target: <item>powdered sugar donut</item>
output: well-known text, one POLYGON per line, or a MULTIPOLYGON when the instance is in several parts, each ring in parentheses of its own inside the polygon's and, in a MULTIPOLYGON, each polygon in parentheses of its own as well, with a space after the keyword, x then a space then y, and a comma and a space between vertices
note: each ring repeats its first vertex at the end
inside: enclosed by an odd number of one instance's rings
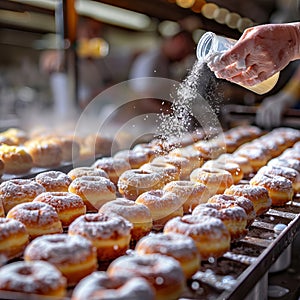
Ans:
POLYGON ((90 241, 80 236, 72 236, 65 234, 54 234, 52 235, 45 235, 37 238, 26 247, 24 254, 25 261, 46 261, 50 263, 60 270, 64 277, 66 277, 68 286, 72 286, 79 282, 84 277, 88 275, 97 269, 97 261, 96 250, 90 241))
POLYGON ((66 280, 58 270, 52 265, 46 262, 42 261, 26 262, 22 261, 18 261, 6 265, 0 268, 0 291, 17 292, 24 294, 28 294, 28 297, 33 294, 43 296, 64 297, 66 293, 66 280))
POLYGON ((48 172, 43 172, 37 175, 36 174, 35 180, 43 186, 47 192, 67 192, 68 188, 72 181, 70 177, 64 173, 60 171, 46 171, 48 172))
POLYGON ((108 174, 103 170, 99 168, 87 167, 78 167, 69 171, 69 172, 67 175, 73 180, 74 180, 79 177, 86 176, 97 176, 104 177, 108 179, 109 179, 108 174))
POLYGON ((72 295, 72 300, 92 300, 96 298, 101 294, 101 300, 139 300, 141 299, 146 300, 155 300, 155 293, 148 281, 141 277, 125 278, 117 275, 115 276, 110 276, 105 272, 95 272, 90 275, 84 278, 75 288, 72 295))
POLYGON ((128 250, 131 236, 130 232, 132 228, 132 224, 121 216, 115 215, 109 216, 102 213, 91 213, 79 217, 69 226, 68 235, 79 235, 84 237, 90 240, 97 249, 98 260, 110 260, 114 259, 119 256, 125 254, 126 250, 128 250))
POLYGON ((87 211, 96 212, 103 204, 116 198, 116 188, 114 184, 108 179, 103 177, 97 176, 83 176, 75 179, 69 186, 69 192, 76 194, 82 198, 87 208, 87 211))
POLYGON ((185 286, 185 280, 183 272, 178 261, 171 257, 159 254, 150 254, 146 255, 122 256, 113 261, 108 267, 107 272, 110 276, 121 276, 127 278, 138 277, 142 277, 148 281, 151 284, 155 291, 155 299, 159 300, 168 299, 173 300, 178 299, 185 286))
POLYGON ((38 236, 46 234, 62 233, 62 225, 60 221, 57 213, 53 207, 45 203, 37 202, 30 202, 26 203, 19 204, 14 207, 8 212, 7 217, 8 218, 16 219, 17 220, 24 224, 29 234, 32 239, 38 236))

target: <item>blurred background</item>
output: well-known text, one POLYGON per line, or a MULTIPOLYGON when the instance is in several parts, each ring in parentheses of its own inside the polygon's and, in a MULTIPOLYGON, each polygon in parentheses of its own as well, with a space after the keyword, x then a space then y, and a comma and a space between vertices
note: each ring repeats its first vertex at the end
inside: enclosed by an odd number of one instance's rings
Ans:
MULTIPOLYGON (((298 1, 288 0, 254 0, 250 1, 228 0, 156 0, 146 1, 132 0, 128 1, 118 0, 93 1, 88 0, 0 0, 0 129, 31 126, 34 119, 45 112, 44 122, 46 122, 48 113, 52 113, 49 122, 53 122, 53 114, 58 120, 76 117, 98 93, 118 83, 129 79, 146 76, 158 76, 181 81, 195 62, 195 48, 201 36, 207 31, 212 31, 218 34, 237 39, 246 28, 259 24, 297 20, 299 10, 298 1)), ((225 82, 217 86, 222 92, 220 104, 239 104, 249 106, 254 106, 261 101, 262 97, 237 86, 225 82)), ((286 82, 294 68, 293 64, 281 74, 277 87, 270 93, 276 93, 286 82)), ((229 117, 232 112, 230 106, 218 111, 225 126, 230 127, 232 121, 229 117)), ((117 99, 110 99, 112 104, 117 99)))

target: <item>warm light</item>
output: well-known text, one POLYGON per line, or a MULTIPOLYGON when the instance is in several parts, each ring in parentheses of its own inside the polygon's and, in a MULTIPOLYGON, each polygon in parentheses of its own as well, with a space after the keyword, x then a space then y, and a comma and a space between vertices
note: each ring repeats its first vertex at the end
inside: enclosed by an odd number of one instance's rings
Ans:
POLYGON ((237 27, 237 25, 238 21, 242 18, 241 17, 239 14, 235 13, 230 13, 226 16, 225 21, 226 25, 231 28, 234 29, 238 28, 237 27))
POLYGON ((253 21, 248 18, 240 18, 237 23, 237 27, 240 32, 242 32, 247 28, 252 27, 254 25, 253 21))
POLYGON ((217 9, 219 8, 218 5, 217 5, 213 3, 206 3, 202 8, 201 12, 203 15, 205 17, 209 19, 213 19, 214 18, 214 14, 217 9))
POLYGON ((204 4, 206 4, 206 1, 204 0, 196 0, 194 4, 191 8, 191 10, 197 13, 200 13, 204 4))
POLYGON ((87 57, 96 58, 103 57, 107 55, 109 51, 109 46, 107 42, 104 39, 100 38, 93 38, 91 39, 81 39, 78 41, 78 45, 77 52, 79 57, 87 57))
POLYGON ((176 0, 177 5, 183 8, 189 8, 193 6, 195 2, 195 0, 176 0))
POLYGON ((222 24, 226 23, 225 22, 226 16, 230 13, 228 9, 222 8, 218 8, 218 9, 214 11, 214 20, 219 23, 222 24))
POLYGON ((180 30, 180 26, 177 22, 166 20, 167 21, 163 21, 158 25, 158 29, 162 36, 172 36, 179 32, 180 30))

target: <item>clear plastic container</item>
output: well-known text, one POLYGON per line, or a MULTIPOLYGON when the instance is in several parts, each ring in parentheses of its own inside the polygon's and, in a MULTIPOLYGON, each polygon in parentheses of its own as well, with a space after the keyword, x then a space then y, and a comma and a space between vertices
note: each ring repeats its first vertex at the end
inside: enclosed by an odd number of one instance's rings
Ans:
MULTIPOLYGON (((216 35, 212 32, 206 32, 201 38, 198 44, 197 48, 196 53, 198 60, 202 60, 206 63, 220 55, 231 48, 236 42, 236 40, 216 35)), ((278 72, 266 80, 258 84, 253 86, 249 86, 241 85, 241 86, 258 94, 264 94, 271 90, 276 84, 278 80, 279 76, 279 72, 278 72)), ((246 62, 242 61, 238 63, 238 67, 243 68, 246 62)))

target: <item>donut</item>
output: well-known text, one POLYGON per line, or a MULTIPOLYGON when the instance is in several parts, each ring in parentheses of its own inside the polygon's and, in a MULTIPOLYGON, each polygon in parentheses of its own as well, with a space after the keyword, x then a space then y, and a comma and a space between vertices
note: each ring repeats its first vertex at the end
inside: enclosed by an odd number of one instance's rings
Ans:
POLYGON ((233 184, 233 180, 232 176, 228 171, 216 168, 198 168, 194 170, 193 171, 190 176, 190 180, 193 182, 198 182, 203 184, 206 185, 211 195, 223 193, 225 190, 227 188, 233 184))
POLYGON ((271 198, 273 207, 274 206, 281 206, 285 204, 293 199, 294 193, 293 187, 291 181, 281 176, 265 174, 257 174, 249 181, 250 185, 261 186, 265 187, 268 191, 269 197, 271 198))
POLYGON ((7 214, 7 218, 12 219, 18 220, 24 224, 31 239, 35 238, 42 235, 47 234, 62 233, 62 225, 59 219, 58 215, 53 207, 45 203, 37 202, 28 202, 19 204, 12 208, 7 214))
POLYGON ((231 174, 233 179, 233 183, 236 184, 242 179, 244 175, 242 170, 238 164, 237 163, 229 162, 223 162, 216 160, 212 160, 205 162, 202 167, 202 168, 207 169, 211 169, 216 168, 228 171, 231 174))
POLYGON ((91 213, 79 217, 70 224, 68 231, 68 235, 80 235, 90 240, 97 250, 97 256, 100 261, 112 260, 124 254, 128 250, 131 237, 132 224, 121 216, 115 215, 110 216, 102 213, 91 213))
POLYGON ((19 257, 22 255, 25 248, 29 242, 29 236, 27 232, 26 227, 20 222, 14 219, 0 218, 0 257, 6 261, 19 257))
POLYGON ((233 163, 238 164, 243 174, 243 178, 249 176, 252 172, 253 174, 253 169, 248 159, 245 157, 237 155, 229 154, 223 154, 218 157, 217 161, 221 161, 223 163, 233 163))
POLYGON ((121 174, 128 170, 132 169, 131 168, 130 164, 124 159, 119 159, 111 157, 104 157, 97 160, 93 163, 91 167, 95 168, 99 168, 105 171, 108 175, 110 180, 116 185, 121 174))
POLYGON ((163 187, 163 177, 162 173, 148 171, 140 169, 131 169, 133 170, 128 170, 123 173, 120 177, 118 183, 118 187, 119 193, 128 199, 133 200, 137 199, 138 196, 147 191, 159 189, 163 187))
POLYGON ((257 172, 260 168, 267 164, 267 163, 270 158, 270 157, 262 148, 258 148, 255 146, 251 144, 252 145, 245 145, 241 146, 242 148, 237 149, 234 153, 234 155, 242 156, 247 158, 253 170, 253 172, 257 172))
POLYGON ((272 130, 272 135, 276 136, 281 136, 285 140, 286 148, 288 148, 294 145, 294 143, 295 143, 300 140, 300 134, 299 130, 291 128, 283 127, 279 128, 277 128, 272 130))
POLYGON ((171 257, 159 254, 147 254, 149 255, 144 255, 122 256, 113 261, 108 267, 107 272, 109 276, 121 276, 127 278, 138 277, 142 277, 148 281, 151 284, 155 291, 155 300, 162 300, 166 299, 173 300, 177 299, 183 291, 185 287, 185 280, 183 271, 178 261, 171 257))
POLYGON ((210 257, 217 258, 221 256, 230 249, 230 244, 231 240, 229 231, 221 220, 217 218, 208 216, 192 215, 186 215, 182 217, 176 217, 168 221, 164 227, 163 232, 165 233, 169 233, 173 232, 189 236, 194 240, 198 249, 200 256, 201 260, 206 260, 210 258, 210 257))
POLYGON ((203 216, 208 216, 217 218, 221 220, 229 231, 231 239, 231 243, 237 241, 245 237, 248 232, 246 228, 247 224, 247 216, 243 208, 239 207, 238 205, 233 202, 229 203, 224 201, 221 204, 220 200, 219 202, 209 203, 199 205, 193 210, 192 215, 203 216))
POLYGON ((268 155, 273 158, 274 157, 276 157, 280 155, 282 151, 278 145, 275 140, 268 135, 267 135, 260 137, 260 138, 253 141, 253 145, 260 147, 266 151, 267 151, 268 155))
POLYGON ((72 193, 66 192, 44 192, 36 197, 32 202, 42 202, 50 205, 55 208, 56 211, 61 222, 63 227, 67 227, 78 217, 86 213, 86 207, 81 197, 72 193))
POLYGON ((292 185, 295 193, 296 193, 300 192, 300 173, 294 169, 292 168, 282 166, 278 166, 274 165, 275 166, 265 166, 260 169, 257 174, 263 174, 276 175, 284 177, 292 182, 292 185))
POLYGON ((63 136, 57 136, 59 137, 54 137, 50 139, 53 143, 57 144, 61 149, 62 153, 62 161, 65 162, 70 162, 74 160, 77 160, 80 156, 80 143, 71 137, 63 136))
POLYGON ((40 184, 32 180, 28 179, 13 179, 6 181, 2 182, 0 186, 0 198, 3 204, 4 209, 6 213, 15 206, 19 204, 27 202, 31 202, 35 197, 44 192, 45 192, 45 188, 40 184))
POLYGON ((117 143, 110 138, 102 135, 96 134, 90 134, 85 138, 84 142, 85 146, 90 149, 93 154, 104 156, 110 156, 114 150, 114 149, 118 149, 118 147, 117 143))
POLYGON ((45 261, 55 266, 67 280, 67 286, 73 286, 77 283, 84 277, 90 274, 97 269, 97 261, 96 250, 90 241, 80 236, 72 236, 65 234, 53 234, 51 235, 46 235, 38 237, 27 246, 24 252, 24 257, 25 261, 45 261))
POLYGON ((98 271, 93 273, 82 280, 79 283, 75 288, 72 294, 72 300, 83 300, 81 299, 90 300, 98 299, 107 300, 141 300, 139 299, 148 300, 155 300, 155 294, 154 290, 147 280, 141 277, 137 277, 127 278, 116 275, 117 276, 110 276, 105 272, 98 271))
POLYGON ((272 204, 272 201, 269 196, 268 191, 267 189, 262 186, 257 186, 246 184, 244 185, 233 185, 226 189, 224 193, 225 195, 242 196, 248 199, 252 202, 254 207, 255 213, 257 216, 261 215, 269 210, 272 204))
POLYGON ((166 191, 174 193, 179 196, 180 199, 182 199, 183 205, 183 209, 184 213, 191 213, 191 212, 198 204, 202 203, 206 203, 209 197, 210 197, 210 193, 208 189, 204 184, 196 182, 188 181, 173 181, 167 184, 166 184, 163 190, 166 191))
POLYGON ((116 188, 114 184, 108 179, 103 177, 97 176, 84 176, 76 178, 69 186, 68 191, 77 195, 81 197, 86 205, 87 211, 94 212, 98 211, 98 210, 103 204, 116 198, 116 188))
POLYGON ((104 177, 108 179, 109 179, 108 174, 103 170, 99 168, 85 167, 78 167, 69 171, 67 174, 71 179, 72 180, 74 180, 79 177, 86 176, 97 176, 104 177))
POLYGON ((150 156, 145 151, 131 150, 119 150, 114 156, 114 158, 119 159, 125 159, 130 165, 132 169, 137 169, 143 165, 144 164, 149 162, 150 160, 150 156))
POLYGON ((295 159, 299 161, 300 161, 300 151, 295 149, 296 148, 288 148, 290 149, 286 149, 280 156, 281 158, 286 159, 295 159))
POLYGON ((153 146, 147 143, 139 143, 134 146, 132 150, 137 151, 139 151, 146 152, 149 158, 149 161, 153 160, 153 158, 159 154, 153 146))
POLYGON ((179 178, 183 180, 188 178, 190 174, 193 169, 193 166, 187 158, 178 156, 171 156, 165 155, 167 156, 159 156, 153 159, 152 162, 153 163, 167 163, 173 165, 177 167, 179 171, 179 178))
POLYGON ((270 160, 267 165, 270 166, 280 166, 292 168, 299 172, 300 172, 300 161, 296 159, 290 158, 283 158, 279 156, 280 157, 275 158, 270 160))
POLYGON ((183 209, 182 205, 184 200, 179 197, 174 193, 162 190, 152 190, 142 194, 137 198, 135 202, 139 204, 143 204, 149 208, 153 221, 153 228, 157 230, 161 229, 168 220, 176 216, 183 216, 183 209))
POLYGON ((204 161, 212 159, 215 159, 221 155, 221 154, 226 152, 225 145, 220 145, 220 142, 214 139, 210 140, 202 140, 195 143, 194 143, 193 147, 198 150, 201 154, 204 160, 204 161))
POLYGON ((193 169, 201 167, 203 164, 203 158, 201 155, 200 151, 199 151, 192 146, 194 145, 192 145, 181 148, 177 148, 171 151, 170 150, 169 156, 176 156, 183 157, 189 160, 192 166, 190 167, 193 169))
POLYGON ((33 166, 33 160, 31 156, 24 148, 16 146, 10 146, 3 144, 1 145, 0 146, 0 158, 4 164, 4 173, 11 174, 21 174, 29 172, 33 166))
POLYGON ((52 265, 44 261, 34 261, 30 262, 18 261, 5 265, 0 268, 0 291, 20 293, 23 299, 25 294, 29 294, 27 299, 31 299, 33 294, 50 297, 64 297, 66 294, 66 281, 59 270, 52 265))
POLYGON ((50 140, 49 141, 41 139, 42 140, 30 140, 27 142, 25 144, 26 149, 31 156, 33 161, 33 164, 38 167, 52 167, 59 166, 62 160, 62 150, 60 146, 54 142, 50 140))
POLYGON ((180 175, 179 170, 176 166, 168 163, 159 163, 151 162, 143 165, 139 168, 142 170, 153 172, 161 173, 163 176, 162 180, 164 185, 172 181, 179 180, 180 175))
POLYGON ((64 173, 60 171, 46 171, 48 172, 43 172, 37 175, 36 174, 35 180, 44 187, 47 192, 67 192, 70 185, 72 181, 70 177, 64 173))
POLYGON ((108 215, 116 214, 121 216, 131 222, 133 226, 131 230, 131 240, 136 241, 150 232, 152 228, 152 218, 150 210, 147 206, 139 203, 134 202, 134 201, 122 198, 118 198, 106 203, 99 209, 99 212, 108 215))
POLYGON ((4 136, 1 132, 0 135, 0 145, 14 146, 18 146, 15 143, 15 142, 12 138, 4 136))
POLYGON ((7 137, 13 141, 13 145, 21 145, 25 143, 29 138, 27 133, 24 131, 18 128, 10 128, 3 132, 1 132, 1 136, 7 137))
POLYGON ((179 262, 184 273, 186 278, 190 278, 199 270, 200 262, 200 256, 198 250, 194 241, 191 237, 185 235, 174 233, 162 234, 164 233, 156 233, 158 234, 153 234, 143 237, 136 245, 135 250, 139 255, 152 254, 158 253, 164 255, 170 256, 174 258, 179 262))
POLYGON ((229 206, 233 204, 239 206, 244 209, 245 212, 247 216, 247 226, 245 227, 249 227, 252 224, 255 219, 256 215, 254 207, 252 201, 245 197, 241 196, 228 195, 224 194, 218 194, 220 195, 215 195, 208 199, 207 203, 221 203, 219 204, 225 206, 229 205, 229 206))

